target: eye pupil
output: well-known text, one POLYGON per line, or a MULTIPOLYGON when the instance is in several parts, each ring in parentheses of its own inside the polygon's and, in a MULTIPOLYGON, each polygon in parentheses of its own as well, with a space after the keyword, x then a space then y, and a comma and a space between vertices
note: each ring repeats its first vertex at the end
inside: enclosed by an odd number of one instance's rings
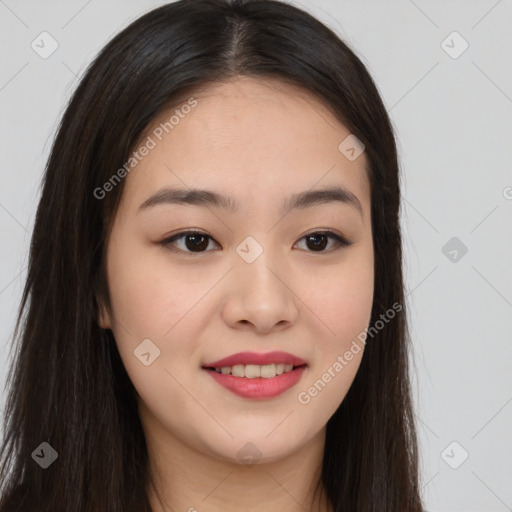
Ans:
POLYGON ((319 249, 317 248, 324 249, 326 245, 326 242, 327 238, 325 235, 321 234, 312 234, 307 237, 308 242, 312 240, 316 240, 316 242, 313 242, 313 247, 319 249), (322 241, 323 242, 318 242, 319 237, 320 239, 321 237, 322 241))
POLYGON ((196 234, 190 234, 185 237, 186 239, 186 243, 187 249, 188 249, 192 250, 197 249, 201 250, 206 248, 208 245, 208 237, 204 235, 196 234), (193 240, 192 245, 193 246, 189 246, 188 240, 193 240), (197 239, 202 239, 202 243, 197 243, 197 239), (206 244, 204 243, 206 240, 206 244))

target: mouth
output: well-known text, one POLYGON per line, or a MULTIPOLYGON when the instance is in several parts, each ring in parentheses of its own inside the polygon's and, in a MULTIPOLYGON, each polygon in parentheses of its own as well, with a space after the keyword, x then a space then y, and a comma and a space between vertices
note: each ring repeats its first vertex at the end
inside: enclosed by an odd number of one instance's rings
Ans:
POLYGON ((201 368, 210 375, 214 382, 234 394, 246 398, 261 400, 275 397, 296 385, 308 367, 307 362, 299 357, 283 352, 273 352, 264 354, 251 352, 245 352, 236 354, 214 362, 204 364, 201 368))
POLYGON ((213 367, 201 367, 206 370, 215 372, 222 375, 230 375, 237 378, 254 379, 260 378, 269 379, 294 371, 300 368, 304 368, 308 365, 304 364, 295 366, 291 364, 276 363, 262 365, 250 364, 245 365, 241 364, 231 366, 213 367))
POLYGON ((244 376, 247 374, 241 375, 236 374, 243 368, 245 373, 246 367, 249 367, 248 377, 258 370, 255 367, 260 368, 260 375, 255 375, 260 377, 262 368, 264 375, 270 374, 275 370, 278 375, 291 370, 296 367, 307 365, 307 361, 293 354, 287 352, 277 351, 263 353, 255 352, 239 352, 216 361, 203 363, 202 367, 226 372, 229 367, 230 373, 234 370, 233 375, 240 376, 244 376))

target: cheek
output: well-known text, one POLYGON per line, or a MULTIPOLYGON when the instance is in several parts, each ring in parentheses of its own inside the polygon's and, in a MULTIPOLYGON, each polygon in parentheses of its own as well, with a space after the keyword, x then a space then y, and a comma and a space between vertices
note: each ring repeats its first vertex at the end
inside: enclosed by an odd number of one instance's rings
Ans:
POLYGON ((316 276, 310 284, 316 290, 314 295, 311 299, 315 313, 323 326, 320 347, 322 353, 331 355, 345 349, 368 325, 373 304, 374 286, 373 253, 372 255, 371 246, 359 251, 354 251, 344 263, 327 271, 325 276, 316 276))
POLYGON ((188 368, 184 363, 197 358, 196 354, 197 348, 195 343, 184 341, 197 339, 201 332, 203 306, 209 302, 202 299, 218 278, 206 269, 200 271, 177 267, 169 264, 169 259, 164 251, 159 248, 148 248, 140 244, 129 244, 129 236, 121 240, 116 238, 111 241, 108 265, 108 277, 112 308, 115 321, 113 331, 117 346, 126 369, 139 394, 143 395, 147 392, 149 398, 152 389, 162 389, 162 374, 170 395, 177 394, 169 375, 161 373, 166 369, 174 371, 180 382, 186 380, 188 368), (149 339, 156 348, 155 353, 159 354, 149 366, 144 366, 136 356, 142 342, 149 339))
POLYGON ((361 331, 367 327, 370 318, 373 301, 374 284, 373 281, 373 270, 369 270, 358 272, 347 272, 338 287, 333 287, 328 294, 332 324, 332 330, 339 335, 333 337, 334 346, 339 345, 334 340, 335 337, 343 346, 350 343, 361 331))
POLYGON ((114 316, 134 338, 140 339, 149 338, 161 339, 181 318, 185 316, 193 303, 197 301, 197 289, 194 294, 194 287, 183 273, 174 271, 166 262, 165 257, 148 257, 148 250, 113 245, 109 267, 109 285, 114 316))
POLYGON ((129 377, 143 402, 149 404, 153 411, 167 411, 169 407, 178 408, 183 411, 190 406, 188 395, 184 394, 178 382, 186 382, 188 368, 184 364, 176 365, 176 361, 189 361, 194 353, 194 346, 190 343, 183 343, 191 334, 187 332, 188 320, 194 313, 187 316, 200 296, 196 287, 190 284, 183 273, 171 272, 169 265, 165 265, 165 258, 148 256, 147 249, 139 249, 126 243, 117 245, 112 242, 109 257, 109 286, 112 306, 115 322, 112 329, 121 358, 129 377), (150 364, 144 365, 142 354, 149 353, 150 364))
POLYGON ((314 346, 313 363, 308 377, 297 392, 297 398, 302 415, 310 418, 312 424, 317 425, 327 422, 343 400, 351 386, 360 365, 364 350, 363 335, 369 323, 372 309, 374 288, 373 255, 368 251, 358 253, 343 266, 331 271, 329 280, 316 280, 316 294, 310 298, 314 306, 315 322, 319 327, 314 346))

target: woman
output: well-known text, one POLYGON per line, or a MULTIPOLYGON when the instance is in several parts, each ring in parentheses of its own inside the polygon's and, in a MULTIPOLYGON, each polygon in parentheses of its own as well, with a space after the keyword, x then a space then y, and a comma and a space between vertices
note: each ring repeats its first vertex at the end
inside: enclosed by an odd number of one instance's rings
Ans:
POLYGON ((83 511, 257 510, 322 511, 421 511, 416 437, 408 377, 408 343, 399 221, 400 190, 396 148, 391 124, 374 83, 360 60, 333 32, 302 10, 278 1, 183 0, 158 8, 138 19, 109 42, 87 70, 65 112, 49 158, 33 234, 27 280, 15 333, 20 349, 13 364, 6 410, 0 510, 83 511))

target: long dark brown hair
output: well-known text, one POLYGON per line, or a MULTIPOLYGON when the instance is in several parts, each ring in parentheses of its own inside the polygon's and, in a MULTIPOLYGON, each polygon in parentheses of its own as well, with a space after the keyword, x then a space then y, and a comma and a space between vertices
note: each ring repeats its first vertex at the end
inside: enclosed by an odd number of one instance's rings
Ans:
POLYGON ((275 78, 307 89, 333 112, 337 119, 364 143, 371 189, 372 230, 375 255, 375 283, 371 325, 396 302, 403 310, 367 343, 358 373, 345 399, 328 422, 321 481, 335 512, 421 512, 422 508, 419 489, 418 452, 408 362, 410 346, 403 284, 401 235, 399 223, 400 189, 396 144, 390 120, 374 82, 360 59, 335 33, 306 12, 284 2, 269 0, 180 0, 148 12, 116 35, 90 64, 65 110, 47 163, 30 248, 28 274, 12 339, 16 350, 9 367, 7 400, 4 413, 5 435, 1 448, 0 511, 109 512, 151 511, 145 488, 149 477, 149 461, 135 398, 136 392, 124 368, 111 331, 101 329, 97 323, 99 299, 109 304, 104 262, 106 242, 123 188, 123 180, 100 201, 94 194, 124 164, 150 122, 178 96, 195 87, 221 82, 236 76, 275 78), (43 470, 31 454, 45 441, 58 452, 58 460, 43 470))

